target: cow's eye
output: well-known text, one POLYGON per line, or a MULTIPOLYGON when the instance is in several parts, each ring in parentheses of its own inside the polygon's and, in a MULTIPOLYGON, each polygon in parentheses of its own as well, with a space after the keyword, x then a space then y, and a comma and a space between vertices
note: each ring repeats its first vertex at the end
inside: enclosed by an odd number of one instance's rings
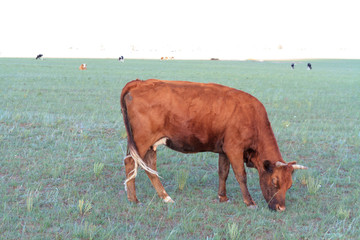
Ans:
POLYGON ((274 187, 278 187, 278 180, 275 176, 275 178, 272 178, 272 183, 274 187))

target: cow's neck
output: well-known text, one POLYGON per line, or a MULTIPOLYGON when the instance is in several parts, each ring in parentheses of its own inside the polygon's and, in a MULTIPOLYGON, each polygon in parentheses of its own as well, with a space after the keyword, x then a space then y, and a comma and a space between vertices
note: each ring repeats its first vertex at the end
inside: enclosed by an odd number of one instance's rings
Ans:
POLYGON ((276 140, 271 128, 269 128, 267 134, 263 134, 263 136, 259 139, 258 160, 258 164, 257 168, 258 170, 263 169, 263 162, 267 160, 274 164, 278 161, 283 162, 284 162, 283 158, 282 157, 276 140))

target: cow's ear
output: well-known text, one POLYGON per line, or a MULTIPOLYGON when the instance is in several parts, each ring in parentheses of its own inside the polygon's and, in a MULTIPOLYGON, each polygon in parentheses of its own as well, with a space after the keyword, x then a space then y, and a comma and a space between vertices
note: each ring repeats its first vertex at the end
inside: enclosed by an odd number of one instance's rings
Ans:
POLYGON ((265 171, 269 173, 272 173, 273 171, 274 166, 273 165, 269 160, 265 160, 263 164, 264 166, 265 171))

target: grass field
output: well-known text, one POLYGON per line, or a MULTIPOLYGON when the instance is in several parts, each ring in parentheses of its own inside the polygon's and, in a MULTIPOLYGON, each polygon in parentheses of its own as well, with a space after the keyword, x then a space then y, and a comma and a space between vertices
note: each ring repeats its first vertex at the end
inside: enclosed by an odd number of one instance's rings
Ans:
POLYGON ((181 61, 127 60, 122 64, 115 60, 83 59, 46 59, 42 62, 31 59, 0 59, 0 239, 360 239, 360 60, 312 60, 313 71, 306 70, 306 61, 298 61, 293 71, 290 67, 290 62, 214 61, 181 61), (249 190, 258 205, 257 210, 250 210, 243 204, 239 186, 231 170, 227 185, 230 203, 217 203, 218 178, 217 173, 217 154, 207 153, 185 155, 160 146, 158 153, 158 170, 165 188, 176 203, 168 205, 160 200, 143 170, 137 176, 137 193, 142 205, 131 204, 127 200, 123 184, 125 177, 122 160, 126 150, 126 135, 122 120, 119 101, 120 92, 125 83, 136 78, 143 79, 152 78, 220 83, 249 92, 263 102, 267 110, 284 159, 308 166, 308 170, 298 170, 294 175, 294 184, 287 194, 286 204, 287 210, 281 214, 268 209, 260 189, 257 172, 247 168, 249 190), (78 71, 80 63, 87 63, 88 71, 78 71))

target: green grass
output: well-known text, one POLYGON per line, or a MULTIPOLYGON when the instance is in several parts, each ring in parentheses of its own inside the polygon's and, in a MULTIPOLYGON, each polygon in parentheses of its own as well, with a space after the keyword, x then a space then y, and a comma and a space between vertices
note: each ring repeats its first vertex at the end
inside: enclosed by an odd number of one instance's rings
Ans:
POLYGON ((115 60, 77 59, 47 59, 40 61, 29 59, 0 59, 0 239, 239 239, 357 239, 360 234, 360 163, 360 60, 312 60, 313 71, 306 71, 306 61, 299 61, 294 70, 290 70, 290 62, 187 61, 127 60, 122 64, 115 60), (119 95, 125 83, 136 78, 143 79, 152 78, 220 83, 249 92, 263 102, 267 110, 284 159, 308 166, 309 170, 295 172, 293 188, 287 192, 287 210, 281 214, 269 210, 261 193, 256 170, 248 169, 248 187, 259 208, 251 211, 243 204, 239 186, 231 171, 227 185, 231 203, 217 203, 217 155, 209 153, 187 155, 175 152, 163 147, 158 149, 158 170, 165 188, 176 204, 169 205, 162 203, 143 170, 139 171, 137 178, 137 194, 143 205, 130 204, 127 200, 123 184, 125 177, 122 160, 126 150, 126 137, 119 104, 119 95), (78 71, 80 63, 87 63, 88 71, 78 71))

